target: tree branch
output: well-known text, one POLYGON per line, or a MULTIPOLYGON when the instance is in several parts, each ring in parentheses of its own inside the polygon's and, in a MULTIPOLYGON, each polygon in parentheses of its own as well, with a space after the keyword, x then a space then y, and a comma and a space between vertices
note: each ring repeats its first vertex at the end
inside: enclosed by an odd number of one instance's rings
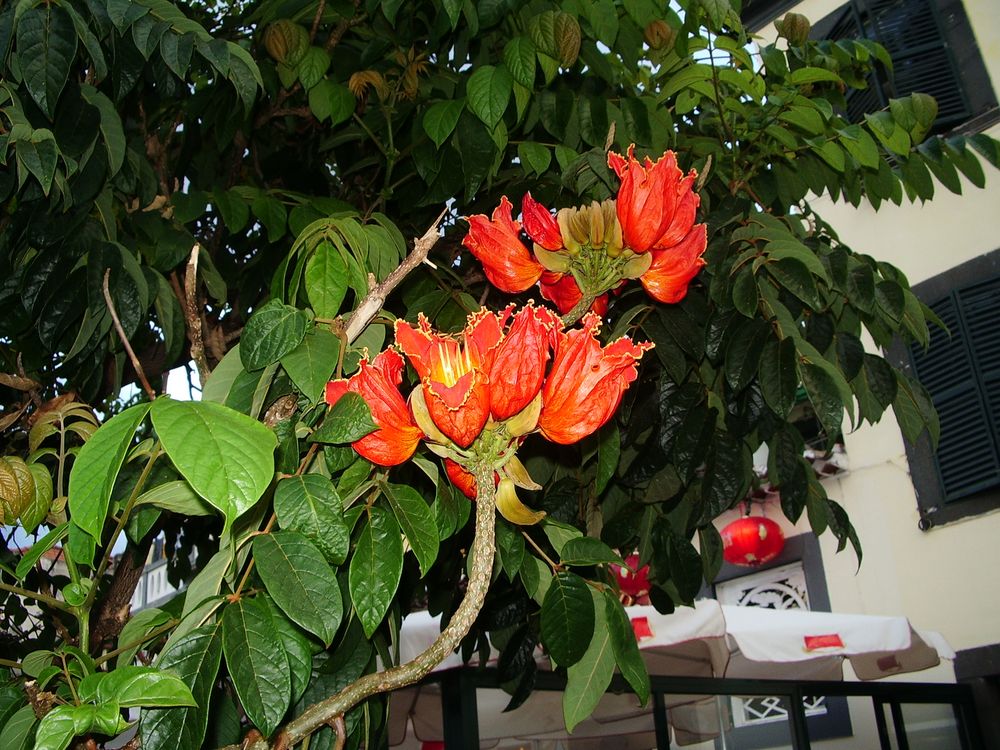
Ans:
MULTIPOLYGON (((296 745, 322 727, 334 723, 349 710, 371 696, 401 688, 419 681, 456 649, 468 632, 482 608, 492 575, 495 546, 495 500, 494 471, 492 465, 485 462, 475 468, 477 487, 475 532, 470 553, 470 574, 465 596, 448 624, 431 646, 411 661, 381 672, 365 675, 333 696, 312 706, 276 733, 275 745, 282 743, 289 747, 296 745)), ((260 740, 249 746, 248 750, 267 750, 269 746, 266 740, 260 740)))
POLYGON ((128 340, 114 305, 109 288, 109 280, 111 269, 107 267, 104 274, 102 288, 104 298, 115 328, 132 363, 133 367, 150 402, 156 399, 157 394, 147 379, 140 362, 128 340))
POLYGON ((438 227, 448 211, 447 206, 421 237, 415 240, 413 249, 403 262, 388 275, 382 282, 371 289, 347 322, 345 329, 345 335, 349 344, 355 340, 383 306, 388 295, 409 273, 426 260, 428 254, 439 238, 438 227))
POLYGON ((210 371, 205 354, 201 317, 197 297, 197 272, 200 244, 194 243, 186 270, 184 282, 185 292, 185 313, 187 334, 191 345, 190 350, 191 356, 197 367, 202 387, 208 378, 210 371))

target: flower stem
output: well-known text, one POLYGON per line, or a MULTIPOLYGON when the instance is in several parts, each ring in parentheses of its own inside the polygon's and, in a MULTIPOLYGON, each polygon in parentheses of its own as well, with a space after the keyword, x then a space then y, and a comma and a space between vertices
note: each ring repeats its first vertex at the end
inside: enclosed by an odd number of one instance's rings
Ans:
MULTIPOLYGON (((417 682, 455 650, 468 632, 482 608, 491 579, 495 549, 495 492, 492 466, 483 461, 474 468, 477 486, 475 533, 470 552, 471 559, 470 572, 466 595, 447 626, 430 646, 413 660, 387 670, 363 676, 330 698, 313 705, 278 732, 275 739, 275 746, 291 747, 321 728, 335 722, 353 707, 371 696, 397 689, 417 682)), ((266 750, 268 743, 262 739, 250 746, 247 750, 266 750)))

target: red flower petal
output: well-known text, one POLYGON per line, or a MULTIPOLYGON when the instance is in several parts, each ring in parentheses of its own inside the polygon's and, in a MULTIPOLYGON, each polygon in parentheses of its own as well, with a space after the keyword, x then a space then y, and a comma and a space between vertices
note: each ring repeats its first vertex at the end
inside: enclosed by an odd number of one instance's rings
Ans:
POLYGON ((603 348, 595 336, 600 325, 599 316, 589 313, 584 319, 584 328, 558 333, 553 365, 542 390, 543 404, 538 426, 547 439, 560 444, 574 443, 593 433, 609 420, 618 406, 625 390, 637 375, 636 363, 653 344, 647 343, 637 344, 626 338, 620 339, 603 348))
POLYGON ((544 378, 553 332, 561 327, 561 320, 548 308, 528 305, 515 315, 509 331, 498 349, 490 370, 490 383, 491 387, 490 410, 495 420, 503 421, 520 412, 534 399, 541 389, 544 378))
POLYGON ((543 206, 532 198, 530 192, 525 194, 522 203, 522 215, 524 228, 530 238, 546 249, 552 251, 563 249, 563 241, 558 224, 554 216, 543 206))
MULTIPOLYGON (((564 314, 570 311, 582 298, 582 293, 577 283, 571 274, 567 274, 545 271, 540 280, 540 289, 542 297, 554 303, 559 311, 564 314)), ((608 308, 608 294, 602 294, 596 298, 590 310, 603 317, 608 308)))
POLYGON ((504 195, 490 220, 484 215, 475 215, 468 218, 470 229, 462 243, 483 263, 484 272, 491 283, 504 292, 513 293, 524 291, 536 283, 544 269, 531 255, 519 238, 520 225, 511 218, 512 205, 504 195))
POLYGON ((694 226, 679 244, 667 249, 652 251, 653 260, 649 269, 639 279, 650 296, 663 303, 676 303, 685 297, 690 282, 696 275, 705 262, 702 256, 707 246, 707 232, 706 225, 700 224, 694 226))
POLYGON ((354 449, 362 456, 375 463, 385 466, 396 465, 410 459, 424 433, 416 425, 398 388, 402 379, 403 359, 395 350, 382 351, 372 362, 361 361, 359 372, 347 380, 330 381, 326 388, 326 402, 332 406, 347 392, 357 393, 364 398, 379 429, 353 443, 354 449))
POLYGON ((446 473, 452 483, 468 497, 474 500, 477 496, 477 483, 474 475, 455 462, 450 459, 445 459, 444 464, 446 473))

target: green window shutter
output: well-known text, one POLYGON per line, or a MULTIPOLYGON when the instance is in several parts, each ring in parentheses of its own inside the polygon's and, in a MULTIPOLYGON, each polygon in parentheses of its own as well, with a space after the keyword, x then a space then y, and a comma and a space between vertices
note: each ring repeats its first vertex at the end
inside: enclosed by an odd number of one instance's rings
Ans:
POLYGON ((945 501, 952 502, 1000 484, 1000 452, 997 434, 1000 412, 1000 310, 1000 277, 955 291, 931 306, 950 331, 932 328, 930 348, 925 352, 917 347, 911 351, 916 375, 929 391, 941 421, 941 435, 935 459, 945 501))

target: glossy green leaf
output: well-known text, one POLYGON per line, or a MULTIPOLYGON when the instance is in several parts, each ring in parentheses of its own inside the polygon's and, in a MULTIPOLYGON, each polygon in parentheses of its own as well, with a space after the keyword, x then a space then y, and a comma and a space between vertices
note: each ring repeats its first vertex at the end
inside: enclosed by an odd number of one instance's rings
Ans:
POLYGON ((309 438, 311 442, 341 444, 353 442, 376 430, 378 426, 372 418, 370 410, 363 397, 355 393, 348 392, 342 396, 326 415, 322 424, 309 438))
MULTIPOLYGON (((32 131, 28 137, 16 140, 16 155, 19 165, 38 180, 45 195, 49 194, 52 185, 59 156, 59 149, 52 132, 47 129, 38 129, 32 131)), ((22 180, 27 176, 22 173, 22 180)))
POLYGON ((390 504, 397 521, 418 561, 422 576, 427 574, 437 557, 439 542, 436 521, 432 509, 420 494, 412 487, 406 485, 386 483, 382 486, 384 495, 390 504))
POLYGON ((293 350, 300 344, 306 334, 307 322, 304 314, 295 308, 284 304, 277 300, 272 300, 254 312, 247 323, 241 339, 240 354, 244 367, 250 371, 258 370, 266 366, 279 361, 284 355, 293 350))
POLYGON ((33 740, 38 719, 35 715, 33 706, 27 705, 16 711, 0 730, 0 745, 6 750, 30 750, 34 745, 33 740))
MULTIPOLYGON (((130 407, 104 424, 81 449, 73 466, 69 483, 69 505, 72 524, 96 541, 100 541, 103 531, 112 489, 126 453, 138 426, 145 417, 151 405, 147 403, 130 407)), ((77 563, 92 564, 92 559, 86 551, 73 545, 71 536, 72 553, 77 563)))
MULTIPOLYGON (((611 632, 606 615, 606 604, 602 593, 585 586, 585 590, 591 601, 590 607, 593 612, 594 622, 592 637, 587 639, 586 650, 576 662, 568 666, 566 687, 563 696, 563 712, 567 731, 571 732, 576 725, 591 714, 604 695, 613 675, 616 661, 611 632)), ((543 606, 543 619, 545 610, 543 606)))
POLYGON ((90 731, 98 719, 98 712, 103 710, 104 716, 100 717, 105 720, 110 712, 117 718, 117 706, 104 706, 100 707, 90 704, 79 705, 57 705, 43 717, 36 730, 34 750, 64 750, 75 736, 82 735, 90 731))
POLYGON ((107 674, 98 687, 95 698, 98 703, 117 701, 121 707, 135 707, 142 706, 159 707, 192 706, 196 705, 190 689, 177 675, 159 668, 136 666, 120 666, 107 674))
POLYGON ((170 622, 172 618, 169 612, 155 608, 147 608, 134 613, 123 626, 118 638, 119 648, 123 649, 116 658, 115 663, 118 667, 131 665, 136 653, 143 648, 142 639, 151 631, 170 622))
POLYGON ((281 358, 281 364, 297 388, 313 403, 319 402, 323 398, 325 386, 332 376, 339 357, 340 343, 339 339, 327 329, 316 329, 307 333, 299 345, 281 358))
POLYGON ((315 634, 327 647, 331 643, 343 616, 343 606, 340 590, 333 571, 317 547, 304 535, 296 531, 286 530, 255 537, 253 544, 253 553, 259 574, 268 592, 279 607, 295 622, 309 632, 315 634))
POLYGON ((612 550, 606 544, 595 538, 583 536, 568 540, 560 552, 560 562, 565 565, 574 566, 587 566, 612 563, 622 565, 622 558, 612 550))
POLYGON ((28 464, 28 469, 33 479, 31 496, 27 504, 21 509, 20 516, 21 526, 26 533, 32 533, 45 519, 52 504, 53 496, 53 482, 51 473, 45 465, 38 463, 28 464))
POLYGON ((349 551, 350 535, 343 517, 341 500, 330 480, 318 474, 307 474, 287 478, 277 483, 274 499, 274 508, 282 529, 300 531, 316 545, 331 564, 340 566, 345 560, 349 551))
POLYGON ((25 577, 42 556, 56 544, 63 540, 68 532, 69 522, 57 525, 29 548, 18 562, 15 572, 18 580, 23 581, 25 577))
POLYGON ((175 480, 158 485, 139 496, 136 501, 137 506, 150 505, 161 509, 188 516, 204 516, 213 515, 216 511, 196 493, 188 482, 181 480, 175 480))
POLYGON ((322 80, 331 62, 330 56, 323 48, 313 46, 308 49, 296 65, 296 73, 304 89, 308 91, 322 80))
POLYGON ((33 99, 50 120, 54 118, 56 105, 69 76, 71 67, 76 55, 78 38, 72 19, 65 9, 56 4, 42 4, 29 8, 20 14, 16 29, 18 51, 24 83, 33 99))
POLYGON ((439 101, 431 105, 424 114, 422 122, 423 130, 439 149, 454 131, 460 117, 465 107, 465 99, 439 101))
POLYGON ((204 739, 208 720, 210 698, 219 668, 222 652, 222 623, 218 622, 195 629, 179 639, 163 652, 157 664, 158 669, 171 671, 186 685, 194 699, 195 705, 188 707, 148 709, 141 711, 139 731, 143 747, 149 750, 175 750, 201 747, 204 739))
POLYGON ((261 423, 224 406, 208 402, 180 402, 161 397, 153 405, 151 411, 152 422, 164 449, 174 465, 198 494, 224 514, 227 529, 237 517, 254 505, 272 480, 274 471, 273 454, 277 442, 274 433, 261 423))
MULTIPOLYGON (((619 669, 643 705, 648 701, 651 689, 648 672, 640 654, 637 641, 628 615, 619 600, 609 588, 603 591, 605 617, 615 659, 619 669)), ((595 612, 599 606, 595 600, 595 612)))
POLYGON ((335 126, 350 118, 356 106, 356 100, 352 92, 347 86, 324 78, 309 90, 308 98, 310 109, 319 121, 329 120, 331 126, 335 126))
POLYGON ((288 659, 291 681, 291 701, 294 705, 301 697, 308 685, 312 675, 312 651, 309 639, 278 607, 272 600, 265 598, 274 624, 288 659))
POLYGON ((518 144, 518 156, 526 173, 532 173, 536 175, 544 174, 548 169, 551 163, 552 157, 552 151, 546 146, 542 144, 528 141, 518 144))
POLYGON ((306 264, 305 283, 306 291, 310 304, 318 318, 332 319, 338 315, 348 289, 348 273, 347 264, 340 250, 331 242, 321 242, 315 249, 306 264))
POLYGON ((599 434, 597 475, 595 481, 595 492, 599 495, 604 491, 616 472, 621 452, 621 436, 616 423, 612 421, 602 429, 599 434))
POLYGON ((785 418, 794 405, 799 378, 796 367, 797 358, 794 340, 790 338, 780 339, 771 339, 766 342, 760 360, 758 374, 761 389, 766 403, 778 417, 785 418))
POLYGON ((595 608, 589 585, 581 577, 566 571, 560 571, 553 578, 542 604, 540 633, 542 641, 553 660, 560 666, 569 667, 579 662, 587 650, 595 631, 595 608))
POLYGON ((403 548, 398 524, 389 512, 377 506, 369 508, 350 563, 349 576, 349 586, 352 602, 364 629, 365 634, 369 639, 381 622, 399 586, 403 562, 403 548))
POLYGON ((536 68, 536 47, 532 39, 526 36, 518 36, 508 42, 504 48, 503 57, 504 63, 515 81, 528 88, 533 88, 536 68))
POLYGON ((505 66, 496 66, 486 65, 477 68, 469 78, 467 86, 468 107, 489 128, 493 129, 502 118, 508 104, 513 88, 513 78, 505 66))
POLYGON ((222 644, 227 666, 240 701, 250 721, 266 736, 270 736, 281 722, 290 705, 291 689, 291 675, 287 656, 267 604, 262 600, 244 597, 226 607, 222 620, 222 644))

